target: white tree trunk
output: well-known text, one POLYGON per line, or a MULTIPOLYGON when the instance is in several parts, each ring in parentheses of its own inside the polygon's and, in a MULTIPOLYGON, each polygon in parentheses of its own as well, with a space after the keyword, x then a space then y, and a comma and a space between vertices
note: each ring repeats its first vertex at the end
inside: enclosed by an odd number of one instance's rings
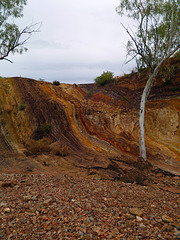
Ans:
POLYGON ((151 89, 151 86, 152 88, 154 78, 156 75, 157 74, 155 70, 149 77, 149 78, 143 91, 143 93, 141 99, 140 105, 139 118, 139 145, 140 157, 141 157, 145 160, 147 160, 146 152, 145 141, 145 132, 144 128, 145 122, 145 104, 151 89))
POLYGON ((145 107, 146 101, 150 91, 152 85, 153 79, 151 74, 147 82, 142 95, 140 104, 139 117, 139 151, 140 157, 141 157, 145 160, 147 159, 146 152, 145 140, 144 127, 144 123, 145 107))
POLYGON ((156 76, 157 75, 160 68, 165 61, 167 59, 177 51, 180 47, 180 45, 178 45, 174 50, 169 53, 162 59, 161 60, 157 67, 154 69, 153 73, 151 73, 143 91, 143 92, 140 103, 139 120, 139 145, 140 157, 141 157, 145 160, 147 160, 146 150, 145 143, 145 133, 144 129, 145 121, 145 104, 150 92, 151 88, 153 84, 153 81, 156 76))

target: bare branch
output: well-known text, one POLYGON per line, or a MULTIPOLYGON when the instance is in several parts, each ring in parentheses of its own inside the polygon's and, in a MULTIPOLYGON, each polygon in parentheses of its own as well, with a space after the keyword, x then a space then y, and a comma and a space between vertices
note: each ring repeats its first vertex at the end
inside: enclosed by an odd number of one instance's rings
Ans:
POLYGON ((135 45, 137 52, 136 50, 137 55, 140 55, 144 60, 147 65, 148 66, 149 66, 152 71, 153 67, 151 64, 151 63, 144 53, 144 49, 142 45, 141 47, 141 44, 139 44, 129 31, 122 23, 121 24, 128 34, 135 45))
POLYGON ((17 52, 19 47, 23 47, 31 37, 33 33, 35 33, 39 32, 41 27, 41 23, 37 23, 33 24, 29 25, 31 26, 27 26, 16 34, 15 39, 13 39, 9 42, 6 53, 3 55, 1 52, 0 60, 6 60, 12 63, 13 63, 12 61, 7 58, 11 52, 13 53, 17 48, 17 52), (21 41, 21 38, 26 35, 29 35, 25 39, 21 41))
POLYGON ((5 59, 3 60, 5 60, 11 63, 14 63, 12 61, 7 58, 4 58, 2 59, 0 59, 1 60, 5 59))
POLYGON ((124 63, 127 64, 136 58, 138 54, 136 52, 136 55, 135 55, 129 60, 124 63))

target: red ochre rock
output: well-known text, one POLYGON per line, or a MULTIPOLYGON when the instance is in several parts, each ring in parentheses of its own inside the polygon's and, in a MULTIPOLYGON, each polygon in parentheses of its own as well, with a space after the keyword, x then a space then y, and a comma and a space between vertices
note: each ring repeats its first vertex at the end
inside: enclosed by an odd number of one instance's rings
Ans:
MULTIPOLYGON (((72 156, 73 161, 78 165, 107 167, 109 163, 107 158, 118 155, 121 159, 128 158, 135 162, 139 154, 138 131, 138 109, 140 98, 147 75, 142 72, 141 81, 138 81, 139 75, 134 73, 117 79, 112 84, 98 87, 94 84, 82 84, 78 85, 62 84, 55 86, 50 83, 24 78, 1 78, 0 84, 0 157, 6 157, 10 155, 27 153, 27 158, 31 155, 36 156, 40 154, 54 154, 58 157, 65 158, 72 156), (33 134, 37 129, 41 129, 41 135, 39 139, 32 139, 33 134), (52 150, 53 144, 57 142, 61 149, 52 150), (87 92, 91 90, 92 94, 87 96, 87 92), (136 83, 136 92, 134 89, 134 80, 136 83), (60 153, 66 150, 66 154, 60 153)), ((165 168, 172 168, 173 171, 179 171, 180 150, 179 146, 180 142, 180 100, 177 92, 172 90, 170 86, 166 86, 160 78, 159 83, 153 87, 146 105, 145 122, 145 131, 148 160, 153 164, 157 165, 161 165, 165 168)), ((177 71, 172 80, 177 87, 179 86, 179 71, 177 71)), ((17 165, 15 157, 11 164, 17 165)), ((2 167, 6 167, 5 163, 1 162, 2 167)), ((23 166, 23 161, 17 163, 23 166)), ((53 166, 59 164, 54 162, 53 166)), ((43 161, 47 162, 45 158, 43 161)))

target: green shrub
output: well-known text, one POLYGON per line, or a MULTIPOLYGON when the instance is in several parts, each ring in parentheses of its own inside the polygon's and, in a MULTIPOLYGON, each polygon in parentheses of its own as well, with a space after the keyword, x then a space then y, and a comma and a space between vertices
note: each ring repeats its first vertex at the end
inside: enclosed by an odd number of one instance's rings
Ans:
POLYGON ((93 92, 93 89, 91 89, 87 91, 87 95, 86 95, 88 98, 92 96, 93 92))
POLYGON ((167 85, 171 83, 171 79, 169 78, 165 79, 165 80, 164 84, 167 85))
POLYGON ((175 85, 172 89, 172 91, 177 91, 178 89, 177 85, 176 87, 175 85))
POLYGON ((18 108, 21 112, 22 111, 25 109, 25 105, 24 104, 20 104, 18 108))
POLYGON ((37 127, 37 128, 33 133, 31 137, 32 139, 37 141, 45 137, 50 133, 51 129, 51 125, 46 123, 45 123, 42 125, 37 127))
POLYGON ((41 131, 42 131, 44 136, 45 136, 50 133, 51 129, 51 125, 46 123, 44 123, 41 127, 41 131))
POLYGON ((60 82, 55 80, 54 82, 53 80, 53 85, 58 86, 60 85, 60 82))
POLYGON ((113 73, 109 71, 105 72, 103 72, 102 75, 94 79, 95 83, 100 86, 104 86, 106 84, 110 82, 112 82, 113 78, 113 73))
POLYGON ((127 98, 124 96, 123 95, 122 100, 126 100, 127 102, 127 98))

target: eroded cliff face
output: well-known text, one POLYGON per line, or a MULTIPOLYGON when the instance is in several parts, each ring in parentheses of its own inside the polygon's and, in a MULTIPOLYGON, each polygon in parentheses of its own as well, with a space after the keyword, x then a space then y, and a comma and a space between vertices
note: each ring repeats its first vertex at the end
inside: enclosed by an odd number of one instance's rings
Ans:
MULTIPOLYGON (((62 84, 55 86, 51 83, 22 78, 9 78, 0 80, 0 155, 5 156, 9 154, 25 154, 29 156, 34 146, 29 145, 36 145, 42 147, 39 143, 47 145, 48 153, 57 152, 59 147, 77 160, 77 163, 83 165, 84 160, 87 165, 98 164, 102 166, 107 163, 105 160, 107 156, 124 156, 136 159, 138 155, 138 113, 137 109, 142 89, 140 85, 135 92, 136 83, 135 80, 138 75, 135 74, 127 84, 124 78, 117 79, 111 85, 104 87, 98 87, 93 84, 85 85, 74 85, 62 84), (92 94, 87 94, 90 88, 92 94)), ((146 111, 146 141, 148 157, 152 162, 163 161, 171 165, 180 160, 180 99, 178 91, 169 93, 171 86, 166 86, 164 91, 158 86, 152 90, 151 97, 147 104, 146 111)), ((176 86, 180 88, 178 79, 176 75, 176 86)))

